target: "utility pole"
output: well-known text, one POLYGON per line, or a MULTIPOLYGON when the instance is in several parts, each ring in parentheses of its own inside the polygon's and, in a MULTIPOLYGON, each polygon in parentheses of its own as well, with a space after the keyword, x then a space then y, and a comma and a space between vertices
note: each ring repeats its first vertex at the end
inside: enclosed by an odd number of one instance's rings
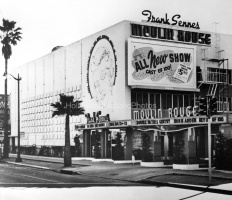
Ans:
POLYGON ((208 157, 209 157, 208 161, 208 165, 209 169, 208 167, 209 177, 209 184, 211 184, 212 180, 212 168, 211 163, 212 165, 211 147, 211 129, 212 115, 217 114, 217 101, 216 97, 211 96, 213 95, 208 95, 206 96, 207 102, 207 108, 208 124, 208 157))
POLYGON ((209 113, 208 118, 208 154, 209 158, 208 162, 209 168, 208 170, 209 174, 209 185, 212 181, 212 177, 211 162, 212 164, 211 157, 211 117, 209 113))

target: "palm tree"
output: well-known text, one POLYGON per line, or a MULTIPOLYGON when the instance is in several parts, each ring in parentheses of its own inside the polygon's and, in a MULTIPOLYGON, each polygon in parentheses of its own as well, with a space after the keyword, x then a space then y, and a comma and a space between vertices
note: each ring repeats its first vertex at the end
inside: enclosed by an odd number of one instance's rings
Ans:
POLYGON ((73 101, 74 97, 72 96, 67 96, 63 94, 60 94, 60 102, 53 103, 50 105, 56 109, 53 112, 52 117, 56 116, 66 115, 65 124, 65 138, 64 157, 64 167, 69 167, 72 165, 71 156, 70 137, 69 120, 69 116, 78 116, 84 114, 84 108, 80 107, 80 103, 83 101, 73 101))
MULTIPOLYGON (((19 41, 22 39, 20 30, 22 29, 20 27, 16 28, 15 27, 16 22, 3 19, 3 25, 1 26, 0 27, 1 34, 0 35, 1 42, 3 46, 2 47, 2 53, 5 59, 5 76, 7 73, 8 60, 12 54, 12 50, 11 45, 17 45, 17 41, 19 41)), ((4 120, 5 118, 4 125, 4 158, 8 158, 9 156, 9 152, 8 129, 8 118, 7 99, 7 76, 6 75, 5 83, 5 109, 4 114, 5 112, 4 120)))

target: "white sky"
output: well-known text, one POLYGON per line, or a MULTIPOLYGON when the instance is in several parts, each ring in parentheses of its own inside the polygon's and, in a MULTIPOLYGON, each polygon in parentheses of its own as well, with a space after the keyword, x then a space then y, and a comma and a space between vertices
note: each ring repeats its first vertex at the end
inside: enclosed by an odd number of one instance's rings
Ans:
MULTIPOLYGON (((195 22, 199 22, 200 30, 205 31, 214 31, 213 26, 213 22, 220 22, 218 28, 221 33, 232 34, 232 25, 230 20, 232 19, 232 0, 0 0, 0 25, 2 25, 2 18, 17 22, 16 26, 22 28, 22 35, 23 39, 19 42, 17 46, 13 46, 13 54, 9 61, 9 70, 17 67, 51 52, 52 48, 56 46, 66 46, 85 37, 124 20, 140 21, 146 19, 142 14, 142 10, 149 10, 157 17, 164 17, 167 12, 170 19, 174 14, 180 14, 183 21, 195 22)), ((0 56, 0 93, 4 92, 4 83, 2 75, 4 72, 4 61, 3 56, 0 56)))

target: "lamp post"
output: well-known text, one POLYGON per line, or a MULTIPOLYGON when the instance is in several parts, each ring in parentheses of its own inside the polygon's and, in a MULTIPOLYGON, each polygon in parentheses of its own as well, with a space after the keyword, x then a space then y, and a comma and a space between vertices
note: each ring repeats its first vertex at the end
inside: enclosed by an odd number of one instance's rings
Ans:
POLYGON ((18 78, 17 78, 12 75, 8 73, 9 74, 4 73, 4 75, 6 78, 8 74, 9 75, 13 77, 18 83, 18 148, 17 157, 15 161, 16 162, 22 162, 22 158, 20 156, 20 80, 22 80, 21 76, 20 78, 18 73, 18 78))
POLYGON ((212 164, 211 158, 212 160, 211 155, 211 123, 212 119, 211 114, 210 101, 211 103, 212 96, 208 95, 206 96, 207 100, 207 108, 208 124, 208 156, 209 158, 208 163, 209 167, 208 165, 209 180, 209 184, 213 183, 212 182, 212 173, 211 164, 212 166, 211 162, 212 164))

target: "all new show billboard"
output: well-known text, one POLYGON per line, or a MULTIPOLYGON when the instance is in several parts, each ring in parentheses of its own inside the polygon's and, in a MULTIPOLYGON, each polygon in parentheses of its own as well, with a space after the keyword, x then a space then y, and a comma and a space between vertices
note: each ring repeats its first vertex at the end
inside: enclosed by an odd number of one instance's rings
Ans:
POLYGON ((155 41, 129 38, 128 43, 128 85, 133 86, 149 86, 153 88, 162 89, 172 89, 196 90, 196 49, 194 45, 187 45, 175 43, 155 41))

